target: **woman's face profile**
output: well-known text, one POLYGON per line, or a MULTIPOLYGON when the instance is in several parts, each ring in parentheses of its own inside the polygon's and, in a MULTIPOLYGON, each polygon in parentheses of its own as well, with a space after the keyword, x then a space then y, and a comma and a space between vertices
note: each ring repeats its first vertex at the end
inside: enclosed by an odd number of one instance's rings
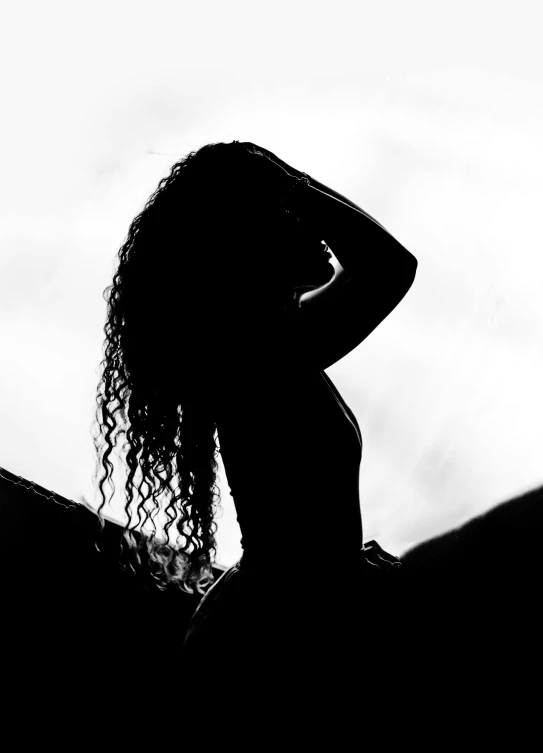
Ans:
POLYGON ((335 274, 335 269, 331 261, 331 254, 323 241, 319 240, 315 233, 307 230, 298 222, 299 229, 288 237, 287 241, 283 244, 281 258, 285 261, 287 268, 286 272, 292 284, 293 288, 310 290, 325 285, 332 280, 335 274))

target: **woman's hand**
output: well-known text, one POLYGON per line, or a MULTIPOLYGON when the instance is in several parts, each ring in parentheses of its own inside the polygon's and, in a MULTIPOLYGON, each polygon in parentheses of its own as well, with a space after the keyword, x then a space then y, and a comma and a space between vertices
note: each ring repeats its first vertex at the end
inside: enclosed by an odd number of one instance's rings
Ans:
POLYGON ((240 146, 244 147, 254 166, 258 176, 265 183, 267 188, 272 196, 276 196, 279 201, 294 184, 298 177, 302 176, 302 172, 296 171, 285 163, 279 160, 269 151, 250 142, 240 142, 240 146))
POLYGON ((252 153, 259 154, 265 156, 277 165, 281 167, 290 175, 296 178, 304 177, 305 173, 291 166, 269 150, 251 142, 240 142, 252 153))

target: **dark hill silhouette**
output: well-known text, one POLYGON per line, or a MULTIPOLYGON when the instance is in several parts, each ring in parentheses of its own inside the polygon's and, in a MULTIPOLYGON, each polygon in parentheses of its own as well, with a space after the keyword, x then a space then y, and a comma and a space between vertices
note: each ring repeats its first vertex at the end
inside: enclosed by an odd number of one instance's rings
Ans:
POLYGON ((541 546, 543 527, 543 487, 537 487, 499 505, 444 534, 418 544, 402 556, 404 583, 399 606, 402 632, 400 665, 406 673, 400 688, 406 696, 415 694, 420 707, 435 720, 441 719, 441 729, 457 730, 460 726, 484 731, 486 746, 493 740, 505 743, 502 733, 513 728, 518 736, 538 727, 541 674, 543 666, 541 650, 541 589, 543 569, 541 546))
MULTIPOLYGON (((358 689, 346 680, 344 701, 361 708, 372 708, 374 723, 380 710, 397 719, 397 734, 415 719, 427 729, 430 723, 459 726, 481 722, 489 712, 488 732, 513 719, 524 728, 536 720, 532 706, 538 701, 541 672, 541 537, 543 518, 543 486, 503 503, 447 533, 418 544, 402 556, 403 569, 396 588, 369 593, 365 607, 369 629, 361 644, 363 671, 358 689)), ((139 580, 117 569, 116 559, 122 526, 106 521, 104 553, 95 550, 96 516, 90 510, 0 468, 1 563, 3 612, 4 686, 9 688, 13 715, 40 714, 52 729, 60 725, 68 735, 67 718, 78 721, 110 705, 116 714, 138 706, 132 697, 129 702, 120 688, 143 686, 153 677, 163 687, 188 682, 175 660, 188 620, 199 602, 199 596, 147 591, 139 580), (170 655, 162 661, 165 647, 170 655)), ((226 698, 210 690, 209 703, 218 709, 226 698)), ((226 568, 216 567, 216 579, 226 568)))

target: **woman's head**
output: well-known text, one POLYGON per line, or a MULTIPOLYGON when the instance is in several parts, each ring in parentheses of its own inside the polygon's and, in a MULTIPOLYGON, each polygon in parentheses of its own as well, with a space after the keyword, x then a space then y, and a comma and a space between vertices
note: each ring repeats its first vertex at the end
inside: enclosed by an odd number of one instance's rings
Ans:
POLYGON ((176 162, 130 225, 127 236, 118 253, 118 265, 111 284, 104 292, 107 308, 103 370, 97 390, 96 420, 100 431, 94 441, 97 458, 94 479, 103 466, 99 486, 102 502, 97 512, 103 531, 104 483, 112 483, 113 466, 110 459, 120 437, 125 437, 127 477, 124 489, 129 523, 122 529, 133 571, 141 562, 139 550, 146 549, 146 572, 160 589, 173 583, 190 592, 212 581, 211 558, 216 549, 214 516, 220 501, 217 479, 216 415, 213 407, 218 365, 228 355, 238 334, 278 313, 292 294, 297 274, 304 271, 292 259, 311 255, 313 247, 323 253, 320 241, 302 227, 296 218, 280 209, 281 200, 259 176, 257 159, 240 143, 206 145, 176 162), (166 513, 163 542, 156 542, 154 517, 160 509, 166 513), (136 544, 131 532, 152 518, 154 531, 136 544), (178 531, 175 547, 168 544, 173 524, 178 531), (133 507, 137 508, 137 520, 132 524, 133 507))
POLYGON ((242 143, 205 145, 191 162, 193 182, 197 187, 194 197, 194 233, 204 230, 193 242, 202 262, 200 284, 209 285, 209 294, 214 296, 216 307, 224 317, 235 313, 239 302, 243 314, 266 318, 284 310, 285 301, 290 301, 294 290, 308 289, 325 284, 333 277, 334 270, 327 260, 317 231, 304 225, 298 218, 284 211, 281 204, 284 194, 283 187, 268 181, 268 175, 262 163, 265 157, 257 157, 242 143), (257 289, 260 293, 256 303, 253 294, 257 289))

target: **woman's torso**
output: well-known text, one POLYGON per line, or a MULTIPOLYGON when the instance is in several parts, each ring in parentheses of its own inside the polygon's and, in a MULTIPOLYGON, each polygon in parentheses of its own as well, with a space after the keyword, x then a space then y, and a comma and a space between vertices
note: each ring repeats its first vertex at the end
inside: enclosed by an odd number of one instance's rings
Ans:
POLYGON ((362 548, 362 525, 359 496, 359 472, 362 454, 362 437, 355 417, 324 372, 276 372, 261 379, 248 377, 231 380, 226 389, 224 381, 218 412, 217 426, 222 458, 228 483, 235 505, 245 554, 263 561, 276 561, 282 554, 297 555, 315 561, 337 551, 356 552, 362 548))

